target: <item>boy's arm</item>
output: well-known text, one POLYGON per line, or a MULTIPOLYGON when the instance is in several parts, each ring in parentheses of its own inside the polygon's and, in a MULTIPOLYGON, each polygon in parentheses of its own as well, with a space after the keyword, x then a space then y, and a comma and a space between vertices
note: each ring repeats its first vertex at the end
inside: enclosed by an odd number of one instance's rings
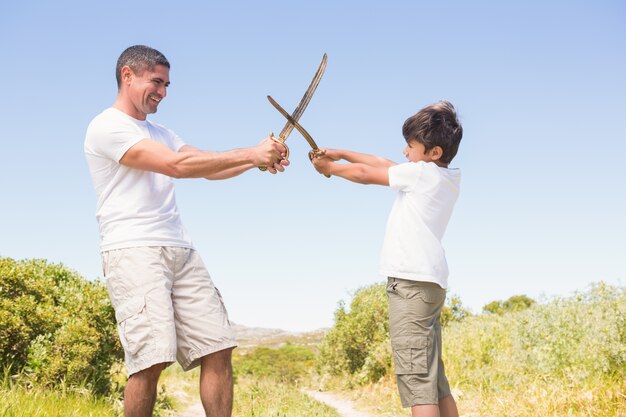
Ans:
POLYGON ((333 149, 324 149, 323 151, 325 155, 334 161, 343 160, 353 163, 360 163, 368 165, 372 167, 388 167, 396 165, 396 162, 375 155, 365 154, 347 150, 333 149))
POLYGON ((361 162, 345 164, 340 164, 333 161, 332 156, 326 157, 315 157, 311 160, 317 171, 325 175, 333 175, 338 176, 350 181, 361 184, 373 184, 389 186, 388 166, 372 166, 361 162))

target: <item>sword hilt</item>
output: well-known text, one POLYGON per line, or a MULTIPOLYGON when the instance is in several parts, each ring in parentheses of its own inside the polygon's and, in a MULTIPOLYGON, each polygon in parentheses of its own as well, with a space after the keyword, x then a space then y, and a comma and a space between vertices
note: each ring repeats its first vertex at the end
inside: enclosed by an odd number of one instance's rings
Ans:
MULTIPOLYGON (((320 149, 311 149, 308 154, 310 161, 312 161, 314 157, 321 156, 325 155, 325 151, 320 149)), ((323 174, 328 178, 332 177, 330 176, 332 175, 323 174)))
MULTIPOLYGON (((282 145, 285 149, 285 159, 289 160, 289 149, 285 142, 280 140, 281 139, 276 138, 272 132, 269 136, 272 140, 282 145)), ((259 170, 264 171, 268 170, 266 166, 258 166, 259 170)))

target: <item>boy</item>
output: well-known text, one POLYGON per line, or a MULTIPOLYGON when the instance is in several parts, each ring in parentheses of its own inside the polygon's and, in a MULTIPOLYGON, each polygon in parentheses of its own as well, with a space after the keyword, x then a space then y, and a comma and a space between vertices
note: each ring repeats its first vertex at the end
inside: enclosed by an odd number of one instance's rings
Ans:
POLYGON ((357 183, 390 186, 399 191, 389 217, 380 262, 380 273, 388 277, 388 286, 390 333, 396 378, 403 407, 411 407, 412 416, 435 416, 458 417, 458 412, 447 381, 441 356, 442 350, 440 315, 445 300, 448 272, 447 264, 441 241, 459 193, 460 170, 447 168, 457 152, 462 136, 462 129, 452 103, 441 101, 424 108, 406 120, 403 126, 403 135, 407 143, 403 153, 409 162, 401 164, 375 156, 343 150, 325 149, 313 157, 312 161, 317 171, 326 175, 335 175, 357 183), (348 164, 338 164, 342 159, 348 164))

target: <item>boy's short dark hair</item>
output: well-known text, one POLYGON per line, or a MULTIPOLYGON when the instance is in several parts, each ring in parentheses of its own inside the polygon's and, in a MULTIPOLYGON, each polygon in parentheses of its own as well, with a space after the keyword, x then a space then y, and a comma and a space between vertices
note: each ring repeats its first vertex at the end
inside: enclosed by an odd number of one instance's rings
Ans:
POLYGON ((443 154, 440 160, 442 163, 449 164, 455 156, 462 138, 463 130, 456 113, 454 106, 449 101, 440 101, 424 108, 406 120, 403 126, 403 135, 407 143, 411 140, 416 140, 424 145, 426 152, 436 146, 442 147, 443 154))
POLYGON ((160 52, 153 48, 143 45, 134 45, 124 50, 118 59, 116 66, 116 77, 118 89, 121 87, 121 71, 124 66, 129 66, 136 74, 140 74, 147 70, 152 70, 157 65, 163 65, 170 69, 170 64, 166 57, 160 52))

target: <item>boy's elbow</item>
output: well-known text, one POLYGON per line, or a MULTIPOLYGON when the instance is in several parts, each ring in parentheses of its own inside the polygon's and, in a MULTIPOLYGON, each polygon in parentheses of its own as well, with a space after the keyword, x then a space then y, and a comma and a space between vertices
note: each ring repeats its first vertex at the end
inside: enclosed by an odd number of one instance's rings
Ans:
POLYGON ((367 185, 367 184, 371 184, 371 176, 369 170, 364 167, 358 167, 358 168, 354 174, 354 182, 367 185))
POLYGON ((355 173, 354 183, 355 182, 366 185, 388 185, 388 175, 386 170, 376 169, 369 167, 360 167, 355 173))

